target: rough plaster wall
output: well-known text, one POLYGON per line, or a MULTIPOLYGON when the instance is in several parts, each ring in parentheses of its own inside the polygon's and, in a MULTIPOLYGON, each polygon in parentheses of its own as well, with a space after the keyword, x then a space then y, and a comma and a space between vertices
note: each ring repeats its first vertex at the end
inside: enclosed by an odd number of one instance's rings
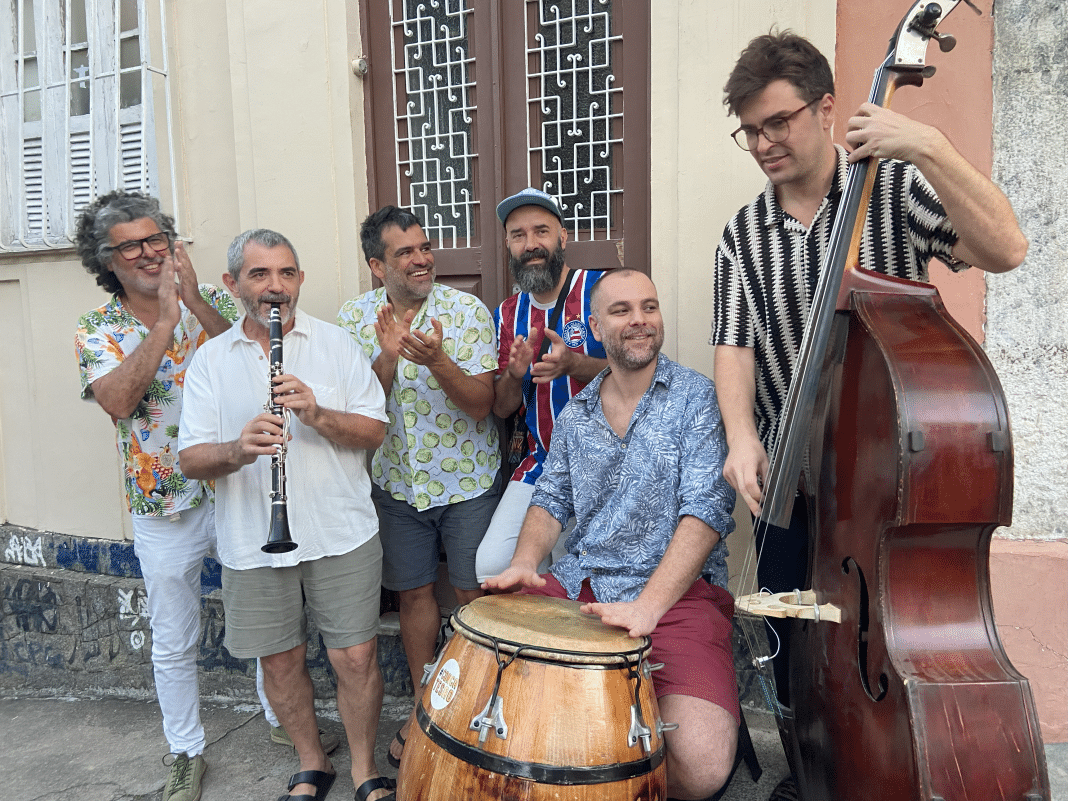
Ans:
POLYGON ((998 0, 995 9, 994 90, 994 178, 1008 195, 1031 246, 1024 266, 1010 274, 988 277, 986 350, 995 365, 1008 397, 1015 444, 1016 483, 1013 527, 999 534, 1016 538, 1052 539, 1068 537, 1068 239, 1062 227, 1068 216, 1068 23, 1062 0, 998 0))

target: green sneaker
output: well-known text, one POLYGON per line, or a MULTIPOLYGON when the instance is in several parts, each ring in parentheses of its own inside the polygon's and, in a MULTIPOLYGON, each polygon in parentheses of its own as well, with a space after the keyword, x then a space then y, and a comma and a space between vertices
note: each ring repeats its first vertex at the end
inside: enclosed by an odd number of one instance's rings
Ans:
POLYGON ((201 782, 207 766, 202 756, 198 755, 191 758, 184 753, 166 755, 174 760, 170 763, 166 762, 167 756, 163 760, 164 765, 169 766, 171 770, 163 792, 162 801, 199 801, 201 797, 201 782))
MULTIPOLYGON (((340 743, 339 737, 320 728, 318 731, 322 748, 327 755, 331 754, 339 747, 340 743)), ((293 748, 294 744, 288 734, 282 726, 271 726, 270 740, 274 743, 293 748)))

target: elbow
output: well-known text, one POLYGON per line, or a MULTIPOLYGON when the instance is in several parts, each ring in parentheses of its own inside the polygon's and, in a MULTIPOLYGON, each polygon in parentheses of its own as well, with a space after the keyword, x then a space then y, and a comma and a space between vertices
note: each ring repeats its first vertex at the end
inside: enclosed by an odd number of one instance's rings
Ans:
POLYGON ((463 410, 475 421, 482 421, 489 417, 491 413, 496 413, 496 401, 495 394, 491 390, 482 398, 472 404, 470 409, 463 410))
POLYGON ((363 447, 369 450, 376 450, 381 446, 384 441, 386 430, 386 422, 375 420, 368 426, 362 443, 363 447))
POLYGON ((995 253, 990 253, 987 257, 977 259, 973 266, 989 273, 1007 273, 1019 267, 1025 259, 1029 249, 1029 241, 1018 228, 1014 235, 995 253))
POLYGON ((1004 272, 1020 267, 1025 259, 1029 249, 1029 242, 1022 232, 1020 232, 1012 249, 1006 260, 1010 266, 1004 272))
POLYGON ((498 396, 494 401, 491 407, 491 411, 498 417, 502 419, 508 419, 513 413, 519 409, 521 403, 517 403, 513 404, 498 396))
POLYGON ((124 420, 132 417, 139 405, 140 401, 135 402, 131 404, 116 404, 101 398, 97 393, 96 399, 99 406, 115 420, 124 420))
POLYGON ((191 448, 187 448, 178 452, 178 463, 180 472, 188 479, 199 480, 208 480, 212 478, 207 472, 206 465, 196 458, 195 450, 191 448))

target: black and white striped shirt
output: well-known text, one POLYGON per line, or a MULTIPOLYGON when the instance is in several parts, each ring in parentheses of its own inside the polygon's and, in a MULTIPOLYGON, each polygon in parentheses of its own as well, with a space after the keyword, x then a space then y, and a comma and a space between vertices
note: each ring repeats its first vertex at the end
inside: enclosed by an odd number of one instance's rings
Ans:
MULTIPOLYGON (((762 194, 735 215, 724 231, 717 249, 714 272, 714 313, 711 343, 754 348, 756 365, 756 418, 758 434, 770 454, 779 415, 787 394, 821 266, 823 262, 848 169, 846 150, 838 146, 838 166, 833 183, 809 229, 782 210, 770 181, 762 194)), ((927 265, 932 257, 940 258, 956 270, 968 267, 951 256, 958 237, 934 191, 913 164, 885 159, 879 165, 860 248, 861 267, 915 281, 927 281, 927 265)))

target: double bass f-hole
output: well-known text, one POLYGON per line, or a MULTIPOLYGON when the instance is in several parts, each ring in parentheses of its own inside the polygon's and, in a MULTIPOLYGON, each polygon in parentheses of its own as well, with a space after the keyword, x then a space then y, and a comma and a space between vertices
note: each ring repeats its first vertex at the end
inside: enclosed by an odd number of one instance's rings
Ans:
POLYGON ((869 597, 866 579, 860 565, 851 557, 847 557, 842 564, 843 575, 856 577, 857 589, 857 619, 856 624, 857 664, 859 677, 866 694, 872 701, 878 702, 885 698, 889 685, 888 677, 884 671, 879 671, 876 690, 874 693, 871 683, 872 670, 869 661, 869 630, 870 624, 869 597))

